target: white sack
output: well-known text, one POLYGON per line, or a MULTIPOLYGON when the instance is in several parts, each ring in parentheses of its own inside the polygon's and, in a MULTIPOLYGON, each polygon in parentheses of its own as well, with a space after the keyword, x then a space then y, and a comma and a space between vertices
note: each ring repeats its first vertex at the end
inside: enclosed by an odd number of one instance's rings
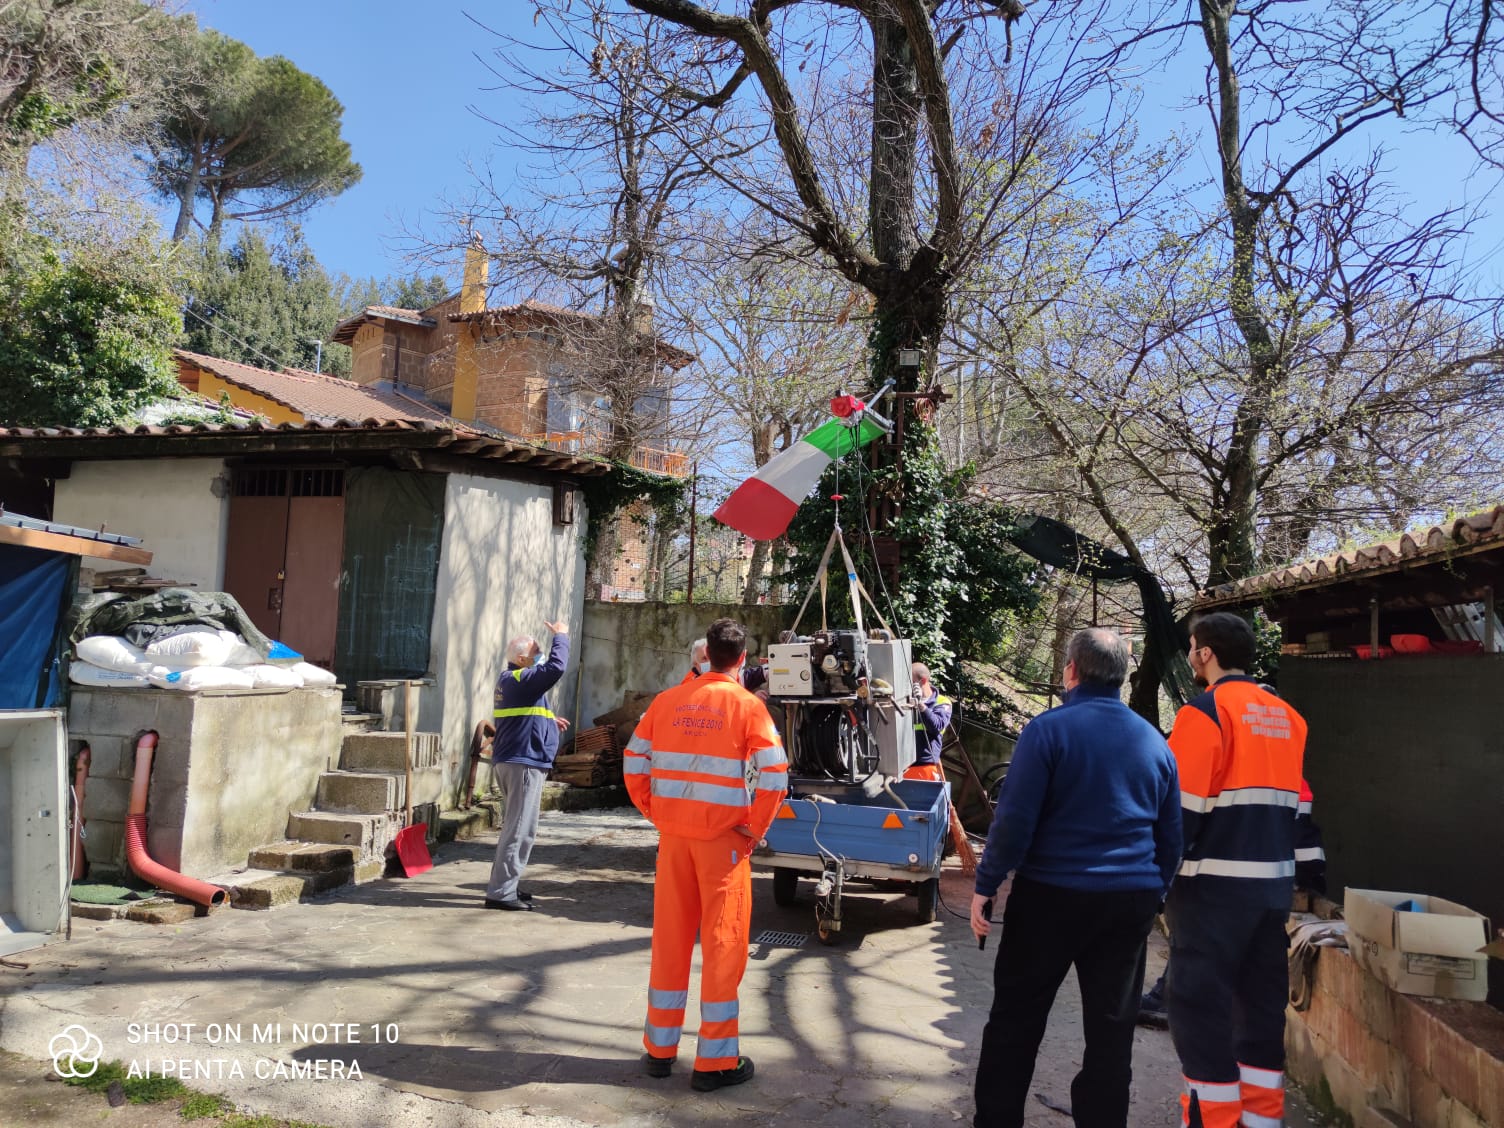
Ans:
POLYGON ((81 686, 100 688, 123 688, 144 687, 150 684, 145 672, 138 672, 105 668, 85 661, 74 661, 69 664, 69 680, 81 686))
POLYGON ((204 666, 223 667, 238 639, 233 634, 205 627, 193 627, 154 641, 146 649, 145 654, 148 659, 159 663, 176 666, 204 666))
POLYGON ((250 689, 256 687, 253 678, 242 670, 232 669, 220 666, 195 666, 179 671, 169 670, 164 667, 155 667, 149 676, 151 684, 164 689, 173 689, 192 692, 210 689, 250 689))
POLYGON ((239 671, 252 676, 256 688, 301 688, 304 684, 304 679, 296 671, 266 664, 261 664, 243 667, 239 671))
MULTIPOLYGON (((148 672, 151 664, 146 658, 145 652, 119 636, 91 636, 80 640, 75 647, 77 656, 82 662, 105 669, 143 675, 148 672)), ((90 684, 85 681, 78 684, 90 684)))
POLYGON ((304 685, 310 687, 330 687, 339 683, 336 675, 321 668, 305 662, 300 662, 291 667, 291 671, 301 676, 304 685))

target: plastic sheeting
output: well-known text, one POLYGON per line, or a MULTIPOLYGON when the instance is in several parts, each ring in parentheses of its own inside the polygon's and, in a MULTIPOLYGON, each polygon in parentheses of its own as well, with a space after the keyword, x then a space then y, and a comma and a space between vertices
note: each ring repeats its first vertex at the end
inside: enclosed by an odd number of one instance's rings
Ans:
POLYGON ((60 675, 61 638, 59 629, 75 583, 77 558, 69 555, 21 546, 0 545, 0 709, 30 709, 56 705, 61 701, 62 683, 60 675))

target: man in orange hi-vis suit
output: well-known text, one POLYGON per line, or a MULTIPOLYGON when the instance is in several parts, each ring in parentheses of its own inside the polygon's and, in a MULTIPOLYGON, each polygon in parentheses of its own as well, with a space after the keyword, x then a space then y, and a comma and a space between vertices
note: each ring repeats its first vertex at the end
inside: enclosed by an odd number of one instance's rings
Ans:
POLYGON ((1246 674, 1256 656, 1255 636, 1247 621, 1226 612, 1198 618, 1190 628, 1189 665, 1208 690, 1179 710, 1168 742, 1178 764, 1182 807, 1183 859, 1166 904, 1172 946, 1166 998, 1171 1035, 1184 1073, 1183 1123, 1200 1128, 1277 1128, 1284 1120, 1284 1017, 1288 987, 1286 923, 1293 895, 1307 725, 1295 710, 1246 674))
POLYGON ((650 1077, 667 1077, 676 1058, 684 1019, 695 938, 699 932, 702 953, 701 1010, 692 1087, 703 1092, 745 1082, 753 1076, 753 1061, 739 1053, 738 988, 747 964, 751 899, 750 853, 770 827, 787 790, 787 762, 771 718, 761 701, 741 687, 739 676, 745 657, 746 632, 734 619, 716 620, 706 635, 711 671, 661 693, 646 711, 624 753, 625 782, 634 804, 660 831, 654 902, 654 922, 643 1067, 650 1077))

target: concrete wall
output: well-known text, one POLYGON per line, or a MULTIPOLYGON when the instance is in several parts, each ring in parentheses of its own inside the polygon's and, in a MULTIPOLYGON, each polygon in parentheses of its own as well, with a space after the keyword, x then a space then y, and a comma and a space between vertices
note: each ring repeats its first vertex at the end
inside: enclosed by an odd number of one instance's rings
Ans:
MULTIPOLYGON (((149 459, 74 463, 70 477, 56 480, 53 520, 88 528, 106 525, 108 530, 143 539, 142 547, 155 553, 149 574, 196 584, 202 590, 222 591, 228 521, 228 479, 222 459, 149 459)), ((84 566, 104 570, 126 567, 118 562, 86 557, 84 566)))
POLYGON ((285 838, 289 813, 310 809, 319 775, 337 764, 342 734, 340 692, 336 689, 305 689, 279 693, 192 694, 154 689, 88 689, 74 685, 69 710, 70 737, 90 744, 93 758, 84 809, 87 826, 86 852, 91 863, 124 868, 124 828, 133 773, 135 738, 149 728, 160 733, 148 801, 148 850, 157 861, 194 877, 209 878, 246 865, 249 850, 285 838))
POLYGON ((584 667, 579 726, 589 727, 592 718, 620 706, 627 691, 656 692, 678 683, 689 667, 689 645, 718 617, 733 617, 749 629, 748 651, 753 656, 766 656, 768 646, 791 622, 795 608, 780 606, 756 606, 592 601, 585 604, 583 636, 584 667))
MULTIPOLYGON (((1498 859, 1504 858, 1504 825, 1499 803, 1504 790, 1504 728, 1497 719, 1497 704, 1504 689, 1504 656, 1398 658, 1377 662, 1284 658, 1278 680, 1280 692, 1308 721, 1307 775, 1315 795, 1314 818, 1324 832, 1329 886, 1335 899, 1349 886, 1431 894, 1460 902, 1504 926, 1504 882, 1499 878, 1498 859)), ((1493 963, 1494 999, 1499 999, 1501 965, 1493 963)))
POLYGON ((550 696, 555 710, 569 718, 579 675, 579 640, 584 588, 584 541, 587 514, 582 503, 571 526, 554 526, 551 485, 451 474, 447 478, 444 523, 431 643, 435 687, 423 690, 418 721, 422 730, 441 731, 447 796, 463 771, 475 723, 491 716, 495 683, 505 664, 503 654, 508 638, 530 633, 548 644, 543 621, 563 619, 570 624, 573 648, 566 676, 550 696))

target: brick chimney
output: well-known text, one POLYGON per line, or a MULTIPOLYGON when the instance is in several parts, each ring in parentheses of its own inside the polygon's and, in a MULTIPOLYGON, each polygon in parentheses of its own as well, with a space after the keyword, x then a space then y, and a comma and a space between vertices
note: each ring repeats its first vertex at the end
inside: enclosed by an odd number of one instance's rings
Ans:
MULTIPOLYGON (((480 327, 472 323, 461 323, 456 340, 454 378, 450 414, 459 420, 470 421, 477 417, 478 370, 477 339, 480 327)), ((485 309, 486 303, 489 260, 479 236, 473 236, 466 250, 459 306, 460 313, 476 313, 485 309)))

